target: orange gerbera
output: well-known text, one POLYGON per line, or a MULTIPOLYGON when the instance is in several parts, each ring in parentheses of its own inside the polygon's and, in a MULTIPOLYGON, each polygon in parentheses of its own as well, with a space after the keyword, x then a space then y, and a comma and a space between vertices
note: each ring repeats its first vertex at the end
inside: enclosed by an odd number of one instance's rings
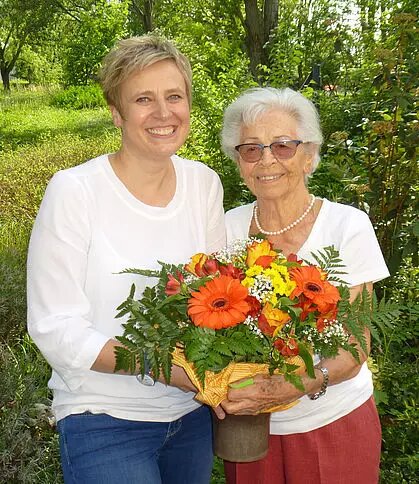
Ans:
POLYGON ((188 313, 193 323, 197 326, 219 329, 228 327, 235 326, 245 320, 250 309, 250 307, 246 299, 248 295, 247 288, 241 285, 239 280, 229 276, 221 275, 201 286, 197 292, 193 292, 188 302, 188 313))
POLYGON ((290 274, 291 278, 297 285, 290 297, 292 298, 300 296, 302 293, 307 298, 317 305, 320 312, 328 310, 330 304, 336 304, 340 299, 340 295, 337 288, 324 279, 324 273, 318 268, 314 266, 302 266, 291 269, 290 274))
POLYGON ((272 248, 272 244, 266 239, 261 242, 254 241, 247 249, 247 254, 246 263, 249 268, 255 265, 259 265, 265 268, 269 267, 271 263, 275 260, 278 254, 272 248))

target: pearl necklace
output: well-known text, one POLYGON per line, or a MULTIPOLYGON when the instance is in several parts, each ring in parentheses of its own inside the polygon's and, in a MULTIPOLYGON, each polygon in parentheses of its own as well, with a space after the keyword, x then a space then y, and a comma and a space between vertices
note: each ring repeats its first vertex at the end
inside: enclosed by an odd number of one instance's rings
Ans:
POLYGON ((279 230, 275 231, 267 231, 262 228, 259 221, 258 216, 258 208, 256 202, 255 204, 253 213, 256 226, 260 232, 265 235, 269 235, 273 236, 282 234, 288 231, 294 227, 302 221, 309 213, 313 207, 316 199, 314 195, 311 195, 311 200, 308 207, 300 217, 290 224, 283 228, 279 230))

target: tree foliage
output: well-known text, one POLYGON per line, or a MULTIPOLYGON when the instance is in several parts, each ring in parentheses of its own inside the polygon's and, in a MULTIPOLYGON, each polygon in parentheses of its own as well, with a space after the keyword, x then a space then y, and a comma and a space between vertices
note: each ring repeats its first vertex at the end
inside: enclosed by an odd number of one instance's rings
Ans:
POLYGON ((77 20, 68 17, 65 27, 66 34, 62 41, 63 48, 64 80, 67 85, 80 85, 87 84, 94 79, 103 57, 114 44, 116 40, 124 36, 127 17, 128 6, 127 2, 119 1, 96 0, 77 12, 77 20))
POLYGON ((0 0, 0 16, 1 20, 0 29, 0 70, 4 88, 6 90, 10 90, 10 74, 15 66, 24 46, 36 43, 38 37, 42 32, 53 20, 57 11, 57 8, 54 3, 47 0, 0 0))

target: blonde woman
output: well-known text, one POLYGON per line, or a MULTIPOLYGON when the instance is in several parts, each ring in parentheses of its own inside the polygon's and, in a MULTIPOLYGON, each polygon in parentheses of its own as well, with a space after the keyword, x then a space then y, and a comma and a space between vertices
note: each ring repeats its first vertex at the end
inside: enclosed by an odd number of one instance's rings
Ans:
POLYGON ((211 422, 209 410, 194 400, 195 389, 182 369, 174 366, 170 386, 148 374, 142 379, 130 374, 114 373, 116 337, 123 332, 120 319, 115 319, 117 305, 125 299, 133 282, 137 285, 137 296, 154 281, 116 273, 129 266, 156 269, 160 260, 176 263, 184 262, 195 252, 212 252, 225 244, 221 183, 217 175, 203 164, 181 158, 175 154, 185 141, 189 131, 191 99, 191 70, 188 60, 167 40, 151 36, 122 40, 105 58, 100 78, 103 90, 111 111, 114 124, 121 130, 121 147, 117 152, 103 155, 55 175, 49 184, 33 229, 28 258, 28 330, 53 369, 49 385, 53 392, 53 408, 58 424, 63 472, 65 483, 176 484, 205 484, 209 482, 212 466, 211 422))

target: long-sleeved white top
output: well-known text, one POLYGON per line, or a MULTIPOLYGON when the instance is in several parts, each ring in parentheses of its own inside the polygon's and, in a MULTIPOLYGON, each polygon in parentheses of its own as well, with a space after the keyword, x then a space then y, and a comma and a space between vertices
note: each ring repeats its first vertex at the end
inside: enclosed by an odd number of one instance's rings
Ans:
POLYGON ((158 260, 176 264, 186 262, 194 253, 215 251, 225 244, 224 214, 222 205, 223 189, 216 173, 203 164, 173 156, 172 160, 176 174, 176 189, 174 197, 166 207, 149 206, 136 199, 114 173, 106 154, 76 167, 58 172, 49 183, 31 234, 28 258, 28 331, 53 369, 49 385, 54 394, 53 407, 57 420, 68 415, 88 411, 132 420, 171 421, 197 408, 199 404, 193 398, 194 394, 158 383, 153 388, 140 385, 134 376, 101 373, 89 370, 106 342, 115 336, 122 334, 124 318, 116 319, 116 308, 127 297, 132 283, 136 284, 136 296, 140 296, 145 286, 154 284, 155 280, 130 274, 118 274, 122 269, 134 267, 148 269, 159 269, 158 260))

